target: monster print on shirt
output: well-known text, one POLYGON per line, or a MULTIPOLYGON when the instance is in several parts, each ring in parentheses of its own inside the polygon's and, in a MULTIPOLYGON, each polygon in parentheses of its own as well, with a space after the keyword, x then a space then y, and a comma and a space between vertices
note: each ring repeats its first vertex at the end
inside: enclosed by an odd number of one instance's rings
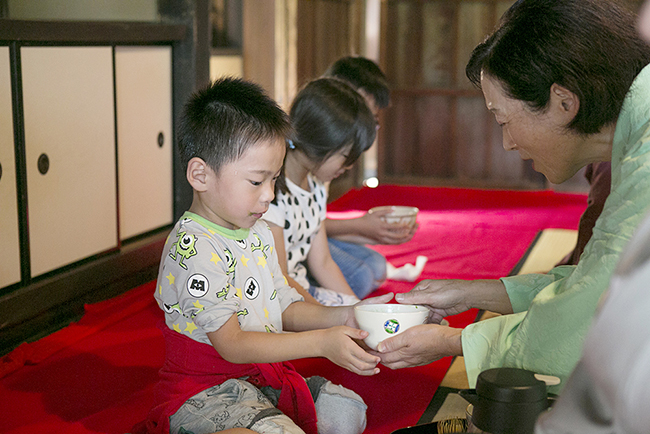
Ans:
POLYGON ((291 303, 302 300, 301 296, 288 285, 280 268, 273 247, 273 237, 266 223, 260 220, 250 229, 228 230, 189 212, 178 221, 166 243, 160 269, 155 297, 165 316, 165 321, 168 327, 193 339, 211 345, 206 333, 216 331, 235 314, 242 330, 269 332, 282 332, 282 313, 291 303))

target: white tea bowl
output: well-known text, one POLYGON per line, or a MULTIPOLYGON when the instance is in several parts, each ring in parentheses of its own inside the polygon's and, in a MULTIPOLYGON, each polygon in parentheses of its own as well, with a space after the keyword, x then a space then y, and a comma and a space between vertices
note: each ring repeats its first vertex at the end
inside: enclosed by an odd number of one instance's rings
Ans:
POLYGON ((364 340, 367 346, 376 350, 379 343, 385 339, 398 334, 415 325, 423 324, 428 317, 429 311, 426 307, 417 305, 397 304, 369 304, 365 305, 357 305, 354 309, 355 317, 360 329, 367 331, 370 334, 364 340))

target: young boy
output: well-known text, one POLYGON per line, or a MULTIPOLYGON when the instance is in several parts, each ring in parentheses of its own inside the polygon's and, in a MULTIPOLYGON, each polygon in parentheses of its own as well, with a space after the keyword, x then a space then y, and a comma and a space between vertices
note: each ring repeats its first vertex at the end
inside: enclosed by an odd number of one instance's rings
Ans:
POLYGON ((326 357, 336 364, 360 375, 376 375, 379 358, 365 352, 353 339, 363 339, 368 333, 356 329, 352 308, 328 308, 302 301, 302 297, 286 283, 278 263, 270 230, 260 218, 273 198, 275 181, 281 172, 289 126, 286 114, 255 85, 239 79, 220 79, 193 96, 186 106, 180 129, 179 150, 193 194, 192 205, 176 224, 167 240, 161 262, 155 298, 165 313, 166 326, 162 327, 166 345, 166 360, 160 372, 161 379, 156 388, 156 405, 146 422, 150 432, 192 433, 197 434, 245 428, 262 433, 361 433, 365 426, 365 403, 356 393, 315 376, 306 381, 285 361, 305 357, 326 357))

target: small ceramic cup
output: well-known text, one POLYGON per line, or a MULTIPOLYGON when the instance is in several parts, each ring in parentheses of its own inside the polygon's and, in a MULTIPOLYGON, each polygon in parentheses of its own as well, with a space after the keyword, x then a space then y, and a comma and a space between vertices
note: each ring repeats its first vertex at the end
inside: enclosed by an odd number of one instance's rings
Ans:
POLYGON ((415 325, 423 324, 428 317, 429 311, 426 307, 417 305, 395 304, 368 304, 355 306, 354 311, 356 319, 360 329, 367 331, 369 335, 364 341, 371 349, 376 349, 378 344, 385 339, 398 334, 415 325))
POLYGON ((381 218, 388 223, 395 224, 399 224, 411 226, 415 225, 417 216, 419 209, 415 207, 405 206, 379 206, 370 209, 368 212, 371 214, 378 211, 390 210, 390 213, 385 214, 381 218))

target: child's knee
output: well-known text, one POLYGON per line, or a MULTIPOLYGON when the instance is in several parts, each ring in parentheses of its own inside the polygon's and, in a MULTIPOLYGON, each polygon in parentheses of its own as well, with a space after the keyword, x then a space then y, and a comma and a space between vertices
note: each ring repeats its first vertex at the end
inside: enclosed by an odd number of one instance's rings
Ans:
POLYGON ((315 403, 318 420, 318 428, 319 434, 358 434, 363 432, 366 426, 366 413, 367 407, 362 398, 353 391, 328 381, 320 388, 320 392, 317 397, 315 403))

